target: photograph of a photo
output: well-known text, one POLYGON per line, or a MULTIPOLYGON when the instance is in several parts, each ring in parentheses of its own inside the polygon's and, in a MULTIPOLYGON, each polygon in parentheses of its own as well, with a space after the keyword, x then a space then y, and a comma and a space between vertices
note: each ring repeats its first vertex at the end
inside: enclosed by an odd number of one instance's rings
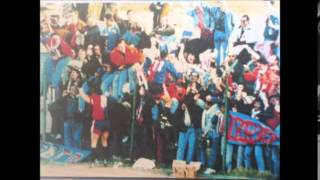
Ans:
POLYGON ((279 179, 280 171, 280 6, 280 0, 261 0, 153 1, 104 1, 40 0, 40 172, 41 177, 107 177, 162 178, 263 179, 279 179))

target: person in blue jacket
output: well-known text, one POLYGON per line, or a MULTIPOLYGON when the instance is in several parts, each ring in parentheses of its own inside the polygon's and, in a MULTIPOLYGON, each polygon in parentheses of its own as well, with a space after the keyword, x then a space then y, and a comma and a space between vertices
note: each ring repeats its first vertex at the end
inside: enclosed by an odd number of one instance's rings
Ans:
POLYGON ((106 46, 104 50, 106 52, 111 52, 116 45, 116 43, 120 37, 120 30, 116 22, 115 22, 112 14, 107 14, 104 16, 104 20, 106 25, 102 27, 99 27, 100 31, 100 36, 104 37, 101 39, 105 39, 104 45, 106 46))
POLYGON ((211 10, 211 22, 212 20, 211 26, 213 27, 214 33, 213 40, 214 38, 214 48, 217 50, 218 54, 216 60, 217 61, 216 66, 220 66, 225 58, 228 52, 228 40, 234 28, 234 19, 233 15, 231 11, 227 10, 225 3, 225 1, 221 0, 218 1, 218 6, 216 7, 212 7, 211 10))
POLYGON ((164 46, 160 46, 160 59, 154 61, 154 62, 150 67, 148 72, 149 80, 149 85, 151 94, 155 95, 159 95, 163 94, 163 83, 165 83, 167 73, 170 73, 174 78, 178 79, 182 77, 182 73, 178 72, 177 71, 172 63, 168 60, 167 59, 168 53, 168 49, 166 45, 162 45, 164 46))

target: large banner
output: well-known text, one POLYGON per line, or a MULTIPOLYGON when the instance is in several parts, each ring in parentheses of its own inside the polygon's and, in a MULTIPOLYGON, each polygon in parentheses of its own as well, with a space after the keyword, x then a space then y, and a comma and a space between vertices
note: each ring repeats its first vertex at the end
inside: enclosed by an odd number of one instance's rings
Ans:
POLYGON ((235 144, 245 145, 246 144, 270 144, 277 145, 279 144, 280 136, 279 134, 258 120, 250 117, 250 116, 241 113, 235 112, 230 112, 230 120, 228 128, 227 139, 228 139, 228 143, 235 144))

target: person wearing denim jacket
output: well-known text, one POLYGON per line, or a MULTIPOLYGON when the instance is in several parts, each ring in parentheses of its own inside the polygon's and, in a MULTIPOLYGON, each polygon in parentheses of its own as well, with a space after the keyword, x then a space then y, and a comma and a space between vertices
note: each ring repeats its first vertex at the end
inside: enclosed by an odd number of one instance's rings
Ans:
POLYGON ((272 47, 273 54, 275 54, 280 60, 280 46, 279 48, 280 42, 280 23, 279 12, 276 11, 274 7, 274 1, 267 1, 266 4, 268 9, 268 13, 266 19, 265 27, 263 37, 264 35, 264 42, 266 43, 271 42, 272 44, 271 49, 272 47))
POLYGON ((129 26, 129 30, 128 30, 123 34, 122 39, 124 39, 125 40, 127 44, 131 45, 131 44, 135 46, 136 47, 139 43, 141 38, 140 37, 141 32, 139 30, 138 24, 136 23, 130 23, 129 26))
POLYGON ((107 37, 106 44, 105 42, 106 48, 103 50, 106 52, 110 52, 115 48, 116 44, 116 43, 120 37, 120 30, 117 24, 115 23, 111 14, 106 14, 104 18, 106 26, 100 26, 99 28, 100 32, 100 36, 105 37, 107 37))
POLYGON ((198 5, 193 9, 187 12, 187 16, 188 15, 192 18, 193 24, 193 26, 200 29, 200 38, 207 41, 211 49, 213 49, 213 41, 212 37, 213 33, 213 28, 211 18, 211 9, 207 4, 206 2, 200 2, 202 3, 198 5))
POLYGON ((187 12, 187 15, 191 16, 193 21, 194 26, 198 26, 201 22, 200 21, 199 23, 200 19, 198 15, 199 10, 202 10, 203 16, 203 22, 202 22, 204 26, 203 28, 210 29, 212 29, 211 22, 211 14, 210 7, 209 7, 205 4, 200 4, 200 5, 190 11, 187 12))
MULTIPOLYGON (((196 99, 196 104, 203 109, 201 124, 202 123, 201 135, 203 139, 204 138, 206 137, 211 141, 210 152, 209 158, 207 162, 207 168, 204 174, 208 174, 215 173, 215 170, 217 161, 218 153, 218 149, 220 142, 220 137, 219 130, 218 130, 220 122, 218 121, 222 121, 223 115, 220 110, 218 104, 212 104, 212 98, 209 94, 206 98, 206 103, 204 100, 200 99, 196 99)), ((201 162, 204 167, 206 160, 205 153, 206 155, 206 144, 202 142, 201 146, 199 156, 201 162)))
POLYGON ((65 92, 64 95, 63 100, 65 104, 66 112, 64 122, 64 145, 76 148, 81 148, 81 143, 83 131, 83 124, 78 107, 79 105, 78 101, 77 92, 78 90, 74 89, 77 87, 72 87, 70 91, 70 93, 65 92))
POLYGON ((233 19, 234 19, 232 12, 226 9, 224 1, 220 0, 217 7, 212 7, 211 10, 211 26, 213 27, 214 33, 214 46, 218 53, 216 61, 217 61, 216 65, 219 67, 222 63, 226 56, 228 52, 228 48, 229 38, 234 28, 234 23, 233 19))
POLYGON ((155 59, 149 68, 148 72, 148 76, 149 90, 153 96, 163 96, 165 91, 164 86, 167 77, 167 73, 170 73, 174 78, 178 79, 182 77, 182 73, 178 72, 174 65, 167 59, 168 55, 168 50, 167 46, 160 46, 160 59, 155 59))

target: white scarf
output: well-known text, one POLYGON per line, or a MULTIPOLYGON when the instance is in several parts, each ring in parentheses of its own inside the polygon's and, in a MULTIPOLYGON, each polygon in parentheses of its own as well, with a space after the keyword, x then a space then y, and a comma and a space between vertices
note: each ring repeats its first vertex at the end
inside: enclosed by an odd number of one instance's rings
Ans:
POLYGON ((191 120, 189 112, 187 108, 186 107, 184 114, 184 123, 186 127, 187 125, 187 127, 191 125, 191 120))

